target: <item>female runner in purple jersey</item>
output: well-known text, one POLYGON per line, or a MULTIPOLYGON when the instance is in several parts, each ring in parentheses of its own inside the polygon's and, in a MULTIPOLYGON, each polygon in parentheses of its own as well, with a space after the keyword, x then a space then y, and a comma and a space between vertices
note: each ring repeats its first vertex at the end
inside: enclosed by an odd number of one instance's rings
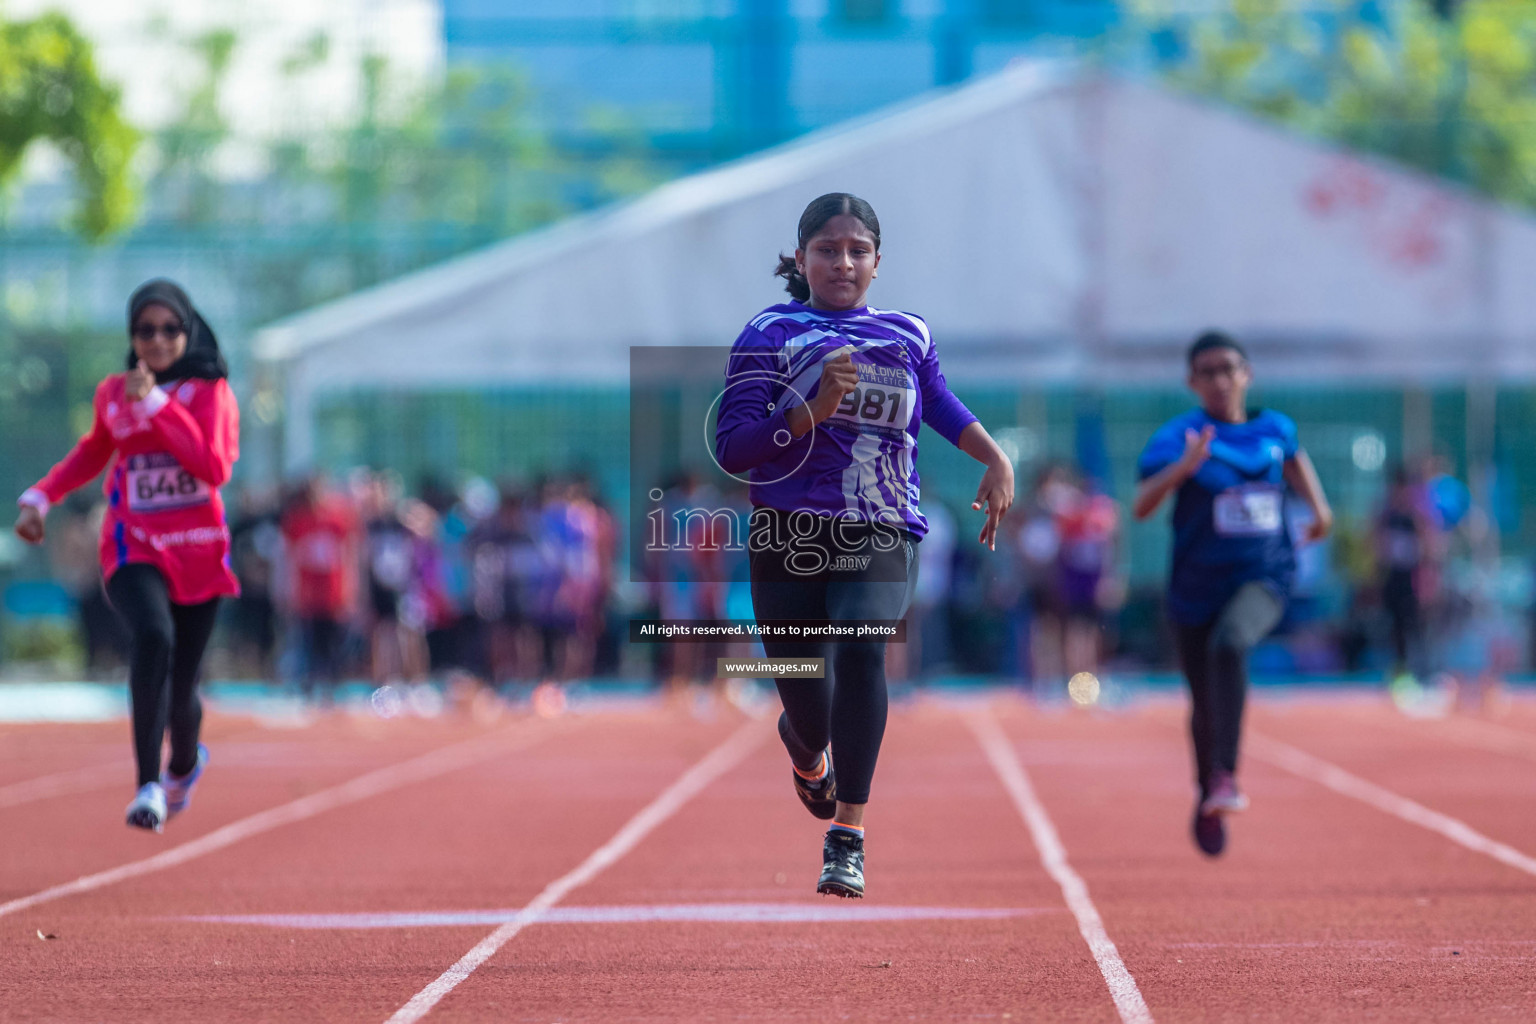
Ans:
MULTIPOLYGON (((1014 499, 1014 467, 972 413, 948 390, 926 323, 913 314, 873 308, 865 300, 880 261, 880 225, 868 202, 846 193, 831 193, 813 200, 800 218, 796 252, 777 266, 794 301, 765 309, 742 331, 731 352, 716 428, 716 458, 727 473, 749 473, 752 513, 749 554, 754 610, 759 623, 804 619, 829 624, 901 619, 913 593, 916 544, 926 531, 915 464, 919 424, 924 423, 987 467, 971 508, 987 513, 978 540, 995 550, 996 527, 1014 499)), ((864 894, 864 813, 887 718, 884 641, 764 638, 765 653, 773 658, 825 658, 825 677, 776 679, 784 709, 778 728, 791 760, 796 791, 813 816, 830 821, 818 891, 853 898, 864 894)))

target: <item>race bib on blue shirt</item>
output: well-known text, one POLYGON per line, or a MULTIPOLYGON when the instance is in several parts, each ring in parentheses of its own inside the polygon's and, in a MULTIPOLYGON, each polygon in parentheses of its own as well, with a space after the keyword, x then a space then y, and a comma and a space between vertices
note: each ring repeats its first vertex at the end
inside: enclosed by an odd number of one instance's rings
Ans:
POLYGON ((1255 537, 1279 534, 1283 528, 1282 493, 1278 487, 1268 484, 1254 484, 1230 488, 1213 497, 1213 523, 1218 535, 1228 537, 1255 537))

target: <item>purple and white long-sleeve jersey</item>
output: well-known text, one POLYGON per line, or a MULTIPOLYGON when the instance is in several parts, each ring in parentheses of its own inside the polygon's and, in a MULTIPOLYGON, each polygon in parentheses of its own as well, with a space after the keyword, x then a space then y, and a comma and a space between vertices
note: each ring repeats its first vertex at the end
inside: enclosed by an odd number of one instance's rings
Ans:
POLYGON ((750 322, 733 345, 717 419, 716 459, 731 474, 749 473, 751 503, 789 511, 804 509, 826 515, 854 513, 858 519, 903 525, 919 538, 927 532, 927 522, 919 509, 920 485, 916 464, 918 426, 925 422, 953 444, 976 418, 948 388, 926 323, 914 314, 866 307, 845 311, 824 311, 795 302, 770 307, 750 322), (798 440, 789 435, 787 412, 816 395, 824 363, 848 352, 859 374, 859 386, 844 399, 834 414, 798 440))

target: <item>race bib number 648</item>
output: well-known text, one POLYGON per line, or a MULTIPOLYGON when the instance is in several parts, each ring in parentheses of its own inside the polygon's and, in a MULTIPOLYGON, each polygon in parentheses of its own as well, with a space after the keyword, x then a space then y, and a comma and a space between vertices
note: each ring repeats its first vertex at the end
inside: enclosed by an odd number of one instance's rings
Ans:
POLYGON ((169 453, 153 453, 132 456, 128 459, 126 478, 128 506, 134 512, 159 512, 201 505, 209 501, 211 491, 207 483, 198 479, 186 470, 169 453))

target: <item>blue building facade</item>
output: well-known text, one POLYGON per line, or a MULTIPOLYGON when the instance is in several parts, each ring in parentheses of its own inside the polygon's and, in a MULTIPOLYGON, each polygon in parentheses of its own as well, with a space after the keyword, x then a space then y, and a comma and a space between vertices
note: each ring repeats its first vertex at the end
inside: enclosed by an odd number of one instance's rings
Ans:
POLYGON ((1075 53, 1114 26, 1120 13, 1114 0, 443 0, 443 25, 449 65, 500 63, 524 72, 554 135, 576 149, 611 136, 614 123, 635 131, 654 149, 692 167, 736 156, 1002 66, 1021 55, 1075 53))

